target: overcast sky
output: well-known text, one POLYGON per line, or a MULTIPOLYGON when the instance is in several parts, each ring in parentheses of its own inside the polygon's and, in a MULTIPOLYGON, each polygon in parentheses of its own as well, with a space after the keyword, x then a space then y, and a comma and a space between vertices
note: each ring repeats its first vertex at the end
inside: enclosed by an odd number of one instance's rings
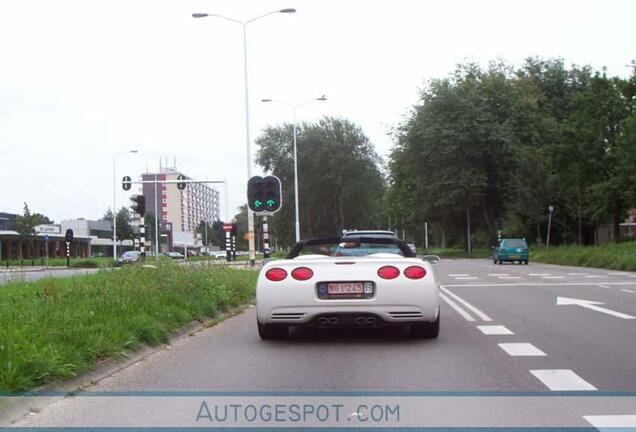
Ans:
MULTIPOLYGON (((298 112, 299 121, 312 121, 324 115, 345 116, 360 125, 384 157, 393 145, 387 133, 417 100, 418 90, 425 80, 449 74, 459 62, 470 60, 484 63, 499 58, 518 65, 527 56, 563 57, 567 63, 589 64, 598 69, 605 67, 611 75, 628 76, 630 60, 636 59, 636 0, 517 1, 331 0, 208 0, 1 0, 0 9, 0 211, 21 213, 24 200, 34 210, 59 221, 65 218, 99 218, 113 202, 113 155, 133 148, 140 154, 119 157, 116 178, 158 168, 160 157, 176 158, 177 168, 192 177, 229 180, 231 215, 243 201, 246 181, 241 26, 213 18, 193 20, 191 12, 217 13, 243 20, 286 7, 297 8, 297 14, 274 14, 248 27, 248 55, 252 139, 266 126, 292 120, 290 109, 260 102, 263 97, 295 102, 326 94, 329 100, 303 106, 298 112)), ((118 206, 129 205, 128 195, 117 185, 118 206)))

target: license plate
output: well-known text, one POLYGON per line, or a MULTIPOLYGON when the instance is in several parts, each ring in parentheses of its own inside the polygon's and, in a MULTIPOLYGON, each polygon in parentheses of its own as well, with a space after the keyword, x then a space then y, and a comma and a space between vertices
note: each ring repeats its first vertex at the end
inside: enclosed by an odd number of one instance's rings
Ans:
POLYGON ((511 254, 510 253, 509 258, 514 258, 512 259, 519 258, 520 258, 520 255, 515 254, 511 254))
POLYGON ((329 283, 327 286, 327 294, 331 295, 348 294, 362 294, 364 291, 364 283, 329 283))

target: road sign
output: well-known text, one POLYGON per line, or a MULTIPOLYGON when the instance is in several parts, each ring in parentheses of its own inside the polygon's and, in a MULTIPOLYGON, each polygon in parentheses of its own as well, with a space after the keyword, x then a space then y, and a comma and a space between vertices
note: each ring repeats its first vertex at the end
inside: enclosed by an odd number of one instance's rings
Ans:
POLYGON ((258 176, 253 176, 248 182, 248 188, 247 192, 248 198, 248 206, 253 212, 262 215, 273 214, 280 210, 282 206, 282 188, 280 180, 275 176, 268 176, 264 177, 258 176))
POLYGON ((74 235, 74 233, 72 229, 67 229, 65 233, 65 242, 69 243, 73 241, 74 235))
POLYGON ((223 226, 223 230, 226 232, 231 232, 232 230, 233 224, 224 224, 223 226))
POLYGON ((122 186, 123 190, 127 191, 131 189, 131 177, 129 176, 124 176, 122 179, 122 186))

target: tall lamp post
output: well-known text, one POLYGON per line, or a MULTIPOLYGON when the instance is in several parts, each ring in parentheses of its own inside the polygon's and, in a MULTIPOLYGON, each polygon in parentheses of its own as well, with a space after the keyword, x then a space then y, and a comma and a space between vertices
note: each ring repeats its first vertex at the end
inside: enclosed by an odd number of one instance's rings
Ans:
POLYGON ((322 95, 321 97, 309 99, 299 103, 293 104, 278 100, 270 99, 262 99, 263 103, 273 102, 281 104, 291 108, 293 113, 293 146, 294 168, 294 185, 295 207, 295 238, 296 242, 300 242, 299 202, 298 178, 297 159, 297 135, 296 112, 297 108, 308 103, 316 101, 327 101, 326 95, 322 95))
MULTIPOLYGON (((252 176, 252 164, 250 136, 249 117, 249 103, 248 80, 247 53, 247 26, 256 21, 271 15, 279 13, 283 13, 288 14, 297 12, 292 8, 284 8, 286 9, 275 10, 248 20, 243 21, 217 14, 199 13, 192 13, 193 18, 215 17, 241 25, 243 33, 243 50, 244 72, 245 119, 246 135, 247 168, 247 179, 249 180, 252 176)), ((250 265, 255 267, 255 261, 256 257, 255 253, 254 234, 254 214, 248 207, 248 231, 249 255, 250 265)))
POLYGON ((547 231, 546 242, 546 247, 549 247, 550 243, 550 238, 551 224, 552 214, 554 210, 554 206, 553 205, 549 205, 548 207, 549 213, 548 227, 547 231))
POLYGON ((123 152, 114 155, 113 160, 113 208, 112 212, 113 230, 113 260, 116 261, 117 259, 117 249, 116 240, 117 242, 116 233, 116 216, 117 212, 116 207, 116 189, 117 185, 116 172, 116 164, 117 158, 123 155, 133 153, 138 153, 138 150, 131 150, 123 152))

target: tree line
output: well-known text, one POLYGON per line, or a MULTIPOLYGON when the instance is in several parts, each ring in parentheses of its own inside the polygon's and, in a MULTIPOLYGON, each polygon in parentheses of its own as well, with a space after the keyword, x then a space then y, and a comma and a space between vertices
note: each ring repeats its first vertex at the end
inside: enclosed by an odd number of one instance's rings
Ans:
MULTIPOLYGON (((629 79, 608 76, 606 71, 584 66, 566 66, 561 59, 528 58, 519 68, 499 61, 484 67, 471 63, 461 64, 448 76, 427 81, 417 102, 393 133, 394 146, 385 165, 360 127, 346 119, 326 117, 316 122, 299 124, 297 139, 301 238, 338 234, 348 228, 391 228, 405 231, 410 239, 421 243, 424 235, 424 222, 428 222, 433 242, 441 246, 466 245, 469 222, 472 242, 478 247, 492 244, 500 232, 503 236, 525 237, 532 242, 545 242, 548 207, 552 205, 552 242, 589 244, 594 242, 594 229, 600 224, 611 224, 617 239, 619 225, 636 205, 636 64, 632 64, 633 73, 629 79)), ((271 230, 282 245, 291 245, 294 240, 294 206, 292 124, 267 127, 256 141, 259 148, 256 161, 264 170, 278 176, 283 181, 284 207, 270 221, 271 230)))

